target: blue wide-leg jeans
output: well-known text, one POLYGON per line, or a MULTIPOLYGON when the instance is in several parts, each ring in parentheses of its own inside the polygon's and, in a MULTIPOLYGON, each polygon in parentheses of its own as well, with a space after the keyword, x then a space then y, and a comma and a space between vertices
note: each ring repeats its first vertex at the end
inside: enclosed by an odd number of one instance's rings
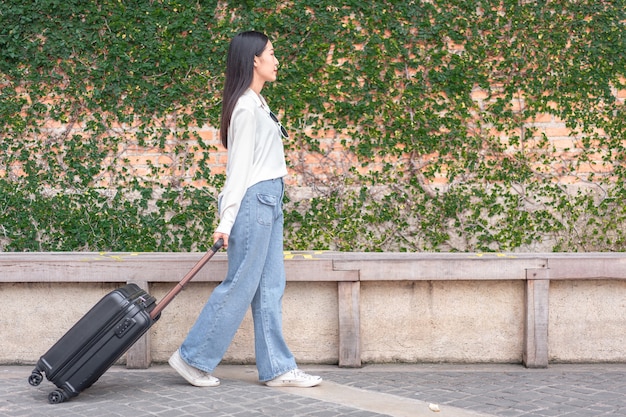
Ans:
POLYGON ((228 271, 224 281, 215 288, 180 348, 180 356, 190 365, 207 372, 212 373, 222 359, 243 319, 250 305, 252 313, 254 326, 256 364, 260 381, 268 381, 297 367, 293 355, 285 343, 282 331, 282 299, 285 287, 283 244, 283 221, 282 202, 284 187, 282 178, 260 182, 250 187, 245 194, 229 238, 228 255, 228 271))

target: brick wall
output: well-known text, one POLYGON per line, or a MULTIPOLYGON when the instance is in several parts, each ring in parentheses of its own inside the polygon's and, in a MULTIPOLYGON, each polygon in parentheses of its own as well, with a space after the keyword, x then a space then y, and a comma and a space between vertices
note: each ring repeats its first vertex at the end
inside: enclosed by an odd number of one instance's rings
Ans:
MULTIPOLYGON (((218 128, 205 125, 194 130, 204 143, 212 147, 206 154, 198 145, 197 140, 186 140, 172 133, 162 149, 156 146, 140 146, 135 136, 135 129, 131 126, 120 126, 106 134, 122 136, 120 144, 104 162, 110 167, 96 179, 97 186, 112 186, 110 172, 126 169, 133 178, 154 178, 154 172, 158 169, 160 181, 164 184, 206 186, 206 181, 193 179, 199 161, 205 157, 212 174, 221 174, 225 172, 227 153, 220 143, 218 128)), ((314 133, 308 129, 305 133, 318 139, 321 152, 311 152, 299 146, 298 131, 286 124, 295 139, 293 146, 285 150, 290 166, 290 175, 287 180, 290 185, 305 187, 314 184, 332 183, 346 176, 353 167, 363 172, 380 168, 383 158, 370 162, 366 168, 341 144, 342 140, 350 141, 349 133, 328 129, 314 133)), ((564 165, 575 160, 580 151, 580 142, 584 135, 574 134, 564 121, 551 114, 539 114, 531 120, 526 120, 525 127, 533 130, 533 136, 525 138, 524 147, 530 151, 536 148, 534 144, 546 137, 562 164, 549 167, 554 172, 562 172, 561 181, 565 183, 575 182, 592 173, 607 173, 612 169, 611 163, 603 161, 601 153, 595 153, 588 162, 577 164, 577 176, 568 175, 564 165)), ((54 120, 47 120, 37 137, 30 138, 35 142, 55 143, 70 135, 82 134, 81 125, 69 123, 64 124, 54 120)), ((488 97, 485 91, 474 89, 472 98, 480 111, 486 107, 488 97)), ((520 136, 520 132, 502 132, 493 129, 485 134, 500 138, 505 144, 512 133, 520 136)), ((18 163, 10 168, 9 176, 19 176, 24 174, 18 163)), ((615 95, 622 106, 626 99, 626 90, 616 90, 615 95)), ((514 111, 522 110, 523 100, 515 100, 512 105, 514 111)), ((434 179, 434 183, 445 183, 446 179, 442 176, 434 179)), ((0 177, 8 174, 0 167, 0 177)), ((597 131, 598 138, 602 138, 605 132, 597 131)), ((425 160, 436 156, 422 155, 425 160)), ((596 145, 601 148, 601 140, 597 140, 596 145)), ((278 102, 274 107, 281 107, 278 102)))

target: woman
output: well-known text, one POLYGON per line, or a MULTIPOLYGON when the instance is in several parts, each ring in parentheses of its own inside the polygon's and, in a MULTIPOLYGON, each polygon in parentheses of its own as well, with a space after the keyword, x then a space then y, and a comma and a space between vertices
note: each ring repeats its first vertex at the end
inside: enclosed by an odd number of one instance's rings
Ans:
POLYGON ((219 197, 220 222, 213 236, 214 241, 222 238, 228 254, 228 271, 225 279, 214 291, 182 344, 169 360, 169 364, 193 386, 218 386, 220 381, 211 375, 225 353, 243 319, 247 309, 251 305, 254 324, 256 362, 260 381, 269 386, 311 387, 323 381, 320 377, 308 375, 298 369, 294 358, 283 338, 281 305, 285 284, 283 257, 283 223, 282 202, 284 189, 283 178, 287 173, 282 140, 287 133, 260 94, 265 83, 276 81, 278 64, 272 44, 265 34, 251 31, 241 33, 232 39, 228 52, 220 134, 222 143, 228 150, 227 176, 224 188, 219 197))

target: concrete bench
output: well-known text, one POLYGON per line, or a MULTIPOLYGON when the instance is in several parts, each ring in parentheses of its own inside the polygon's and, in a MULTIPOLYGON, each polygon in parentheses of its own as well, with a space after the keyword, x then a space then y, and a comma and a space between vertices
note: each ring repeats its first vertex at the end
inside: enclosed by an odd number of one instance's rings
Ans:
MULTIPOLYGON (((626 254, 603 253, 561 254, 398 253, 347 253, 316 251, 312 252, 285 252, 285 264, 288 281, 313 282, 337 282, 339 338, 338 364, 344 367, 361 367, 360 338, 360 299, 361 283, 371 281, 432 281, 519 280, 525 282, 523 363, 528 367, 548 367, 548 351, 549 289, 551 280, 626 280, 626 254)), ((0 282, 90 282, 135 283, 148 290, 150 283, 175 283, 188 272, 202 254, 196 253, 0 253, 0 282)), ((127 367, 144 368, 150 366, 150 335, 146 334, 127 354, 127 367)), ((199 272, 194 281, 217 282, 226 274, 227 257, 223 252, 217 254, 209 264, 199 272)))

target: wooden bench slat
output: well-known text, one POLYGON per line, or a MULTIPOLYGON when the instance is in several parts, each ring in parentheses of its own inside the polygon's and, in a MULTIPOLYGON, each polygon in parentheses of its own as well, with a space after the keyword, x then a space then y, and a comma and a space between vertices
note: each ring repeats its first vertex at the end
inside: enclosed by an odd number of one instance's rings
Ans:
POLYGON ((364 260, 338 260, 333 263, 336 270, 360 270, 360 281, 381 281, 404 280, 421 281, 430 280, 526 280, 525 270, 529 268, 541 268, 548 264, 546 260, 541 258, 533 259, 507 259, 507 262, 498 262, 492 259, 471 258, 463 259, 457 257, 452 259, 420 259, 364 260))

